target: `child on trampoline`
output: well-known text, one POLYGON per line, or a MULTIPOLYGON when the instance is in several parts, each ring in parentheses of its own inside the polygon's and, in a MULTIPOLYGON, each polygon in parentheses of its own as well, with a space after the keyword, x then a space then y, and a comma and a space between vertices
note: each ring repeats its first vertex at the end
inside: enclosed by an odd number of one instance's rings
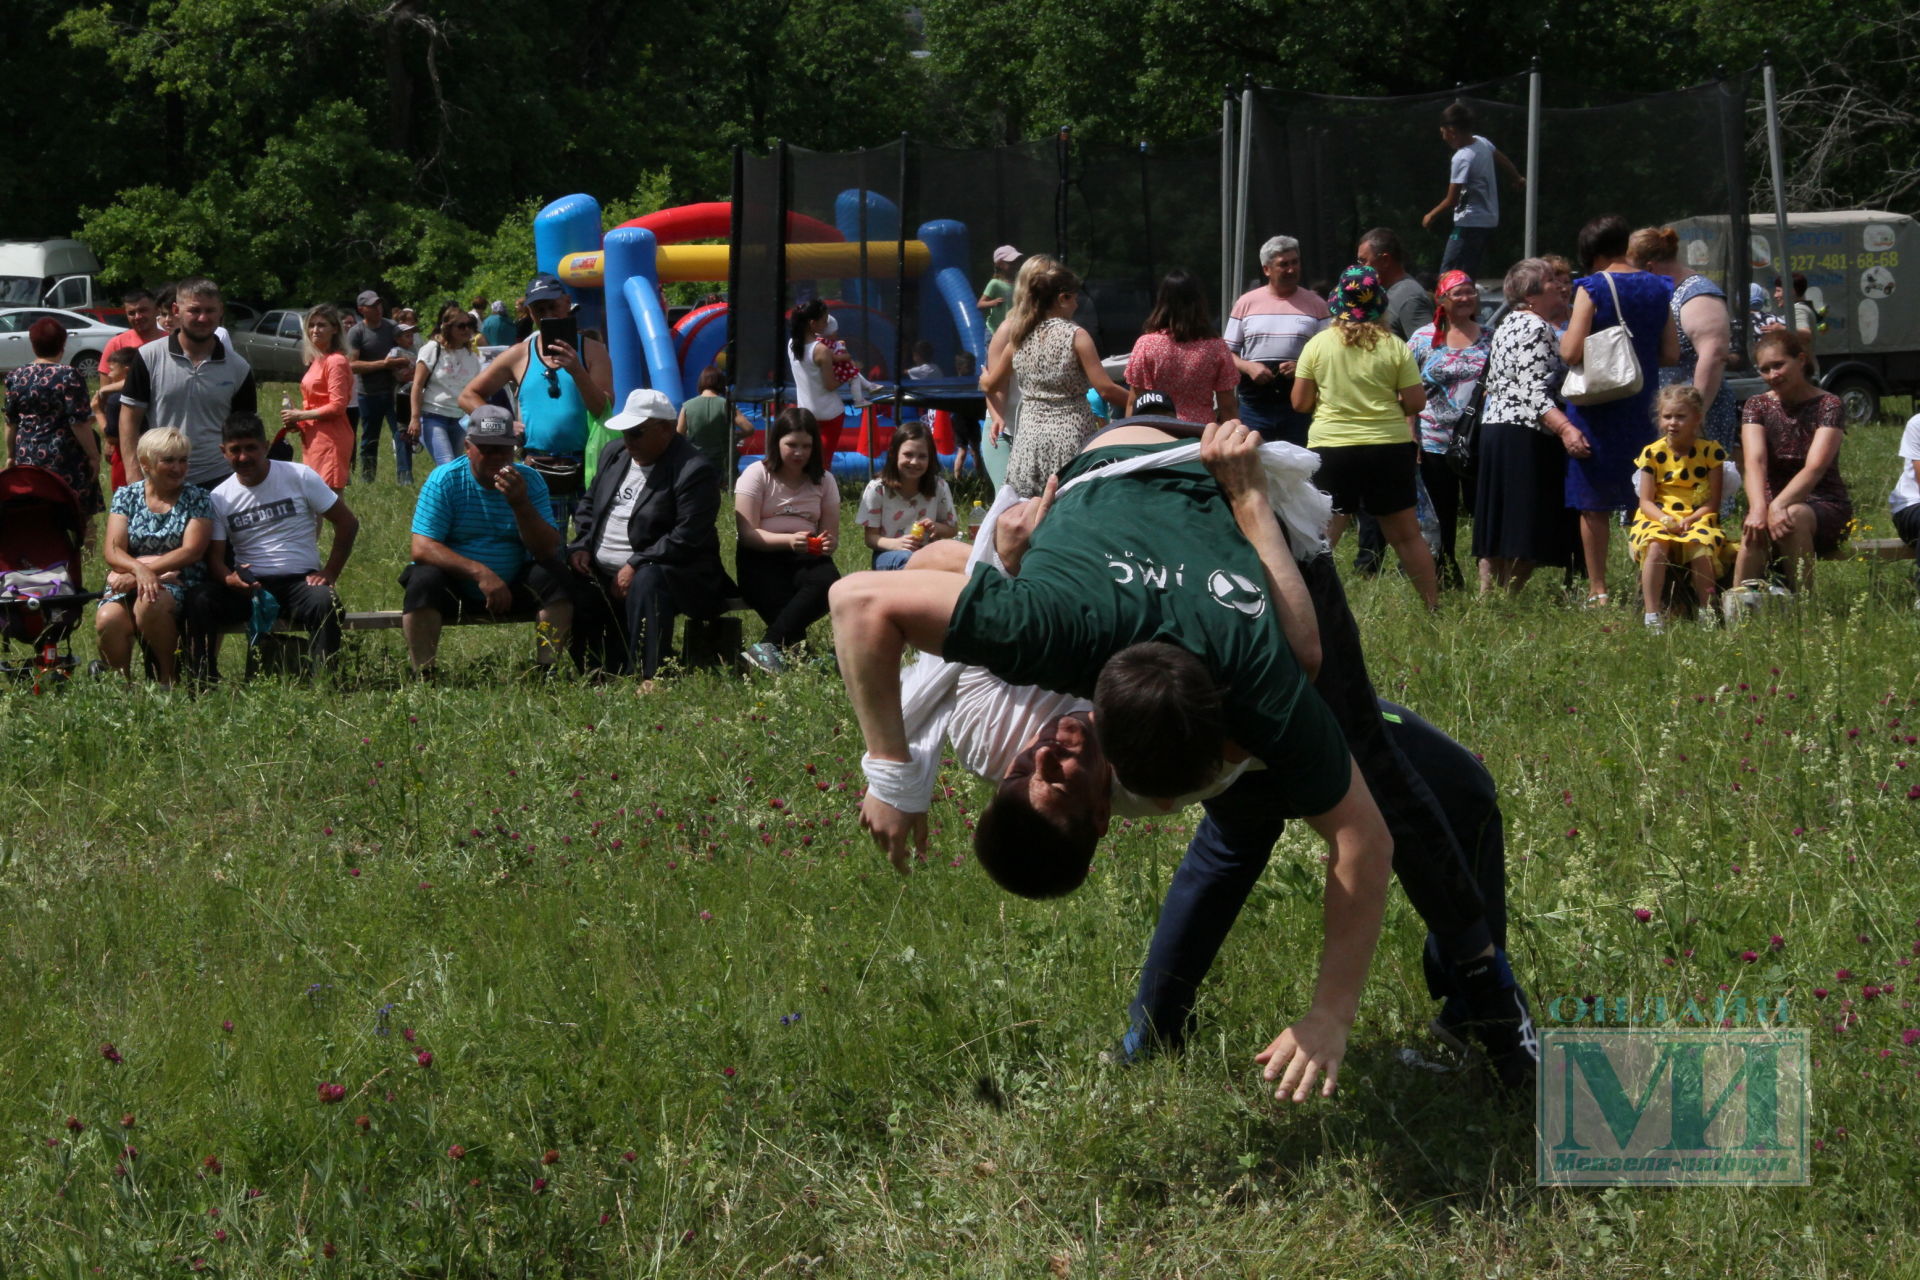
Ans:
POLYGON ((1725 451, 1717 442, 1699 437, 1705 402, 1692 384, 1673 384, 1660 389, 1655 402, 1656 418, 1662 434, 1642 450, 1636 460, 1639 505, 1628 536, 1631 553, 1640 564, 1645 626, 1657 631, 1663 629, 1666 613, 1662 600, 1668 567, 1687 565, 1703 624, 1712 625, 1712 603, 1719 574, 1735 550, 1718 525, 1725 451))

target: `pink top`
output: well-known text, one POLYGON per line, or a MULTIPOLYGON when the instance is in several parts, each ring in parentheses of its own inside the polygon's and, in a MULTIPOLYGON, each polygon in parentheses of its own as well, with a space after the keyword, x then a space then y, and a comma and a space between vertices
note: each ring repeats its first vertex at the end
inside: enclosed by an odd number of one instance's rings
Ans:
POLYGON ((839 519, 839 496, 836 482, 831 472, 823 473, 821 480, 795 487, 778 480, 763 463, 754 463, 744 468, 735 484, 736 508, 744 507, 746 498, 758 500, 760 517, 754 527, 769 533, 815 533, 827 528, 837 528, 839 519))
POLYGON ((321 416, 313 420, 313 426, 322 427, 336 424, 344 428, 348 426, 347 409, 351 402, 352 378, 346 357, 336 352, 323 356, 309 365, 300 382, 304 410, 321 410, 321 416))
POLYGON ((1126 383, 1135 391, 1155 390, 1172 397, 1178 418, 1184 421, 1207 424, 1215 419, 1214 394, 1232 392, 1238 384, 1239 372, 1223 340, 1216 337, 1183 343, 1175 342, 1166 331, 1144 333, 1134 344, 1125 372, 1126 383))
POLYGON ((142 338, 136 330, 129 328, 109 340, 103 349, 99 361, 103 366, 115 351, 125 348, 137 350, 146 343, 147 339, 142 338))

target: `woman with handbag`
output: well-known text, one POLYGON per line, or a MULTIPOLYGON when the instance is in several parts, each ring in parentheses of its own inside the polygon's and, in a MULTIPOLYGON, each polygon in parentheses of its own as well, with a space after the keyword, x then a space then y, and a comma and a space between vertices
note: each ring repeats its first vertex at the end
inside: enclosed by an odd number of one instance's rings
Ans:
POLYGON ((1608 604, 1606 573, 1610 528, 1616 513, 1637 507, 1634 461, 1640 450, 1658 434, 1651 414, 1659 367, 1679 362, 1678 334, 1671 312, 1672 281, 1635 267, 1628 258, 1630 230, 1624 218, 1609 214, 1593 219, 1582 228, 1578 240, 1578 254, 1591 274, 1576 280, 1572 314, 1559 348, 1570 369, 1565 389, 1571 416, 1590 444, 1589 455, 1569 463, 1565 491, 1566 505, 1580 513, 1580 539, 1589 582, 1588 607, 1608 604))
POLYGON ((1469 464, 1457 469, 1448 456, 1458 448, 1469 459, 1470 439, 1479 411, 1491 337, 1478 323, 1480 300, 1476 284, 1465 272, 1456 270, 1443 274, 1437 285, 1433 323, 1417 329, 1407 342, 1428 393, 1426 405, 1418 415, 1419 470, 1440 527, 1442 544, 1438 567, 1442 588, 1458 589, 1463 583, 1455 556, 1457 525, 1462 508, 1471 513, 1474 503, 1474 472, 1469 464))

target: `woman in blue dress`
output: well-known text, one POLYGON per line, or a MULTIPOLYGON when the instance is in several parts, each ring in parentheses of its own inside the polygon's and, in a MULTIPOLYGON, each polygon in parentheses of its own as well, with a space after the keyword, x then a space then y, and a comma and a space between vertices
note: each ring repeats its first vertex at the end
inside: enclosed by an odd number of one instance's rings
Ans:
POLYGON ((1619 215, 1604 215, 1589 222, 1580 232, 1577 251, 1590 274, 1577 280, 1572 315, 1560 345, 1563 358, 1571 365, 1581 361, 1587 336, 1625 321, 1643 377, 1643 387, 1635 395, 1603 404, 1568 407, 1568 413, 1590 443, 1589 456, 1570 458, 1566 478, 1566 504, 1580 513, 1581 544, 1589 580, 1589 607, 1608 603, 1606 572, 1610 530, 1616 513, 1636 507, 1634 458, 1658 434, 1651 415, 1660 366, 1678 363, 1678 335, 1671 311, 1672 281, 1633 266, 1628 257, 1630 228, 1619 215))

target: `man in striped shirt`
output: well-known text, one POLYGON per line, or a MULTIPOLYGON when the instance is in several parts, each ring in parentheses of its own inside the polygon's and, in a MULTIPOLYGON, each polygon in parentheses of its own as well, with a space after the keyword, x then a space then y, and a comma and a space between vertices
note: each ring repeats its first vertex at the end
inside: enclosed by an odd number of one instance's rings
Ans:
POLYGON ((1311 416, 1292 409, 1291 396, 1296 360, 1309 339, 1328 325, 1329 311, 1323 298, 1299 285, 1301 264, 1298 240, 1280 234, 1262 244, 1259 257, 1267 283, 1240 296, 1230 312, 1224 339, 1242 376, 1238 390, 1242 419, 1266 440, 1282 440, 1305 447, 1311 416))

